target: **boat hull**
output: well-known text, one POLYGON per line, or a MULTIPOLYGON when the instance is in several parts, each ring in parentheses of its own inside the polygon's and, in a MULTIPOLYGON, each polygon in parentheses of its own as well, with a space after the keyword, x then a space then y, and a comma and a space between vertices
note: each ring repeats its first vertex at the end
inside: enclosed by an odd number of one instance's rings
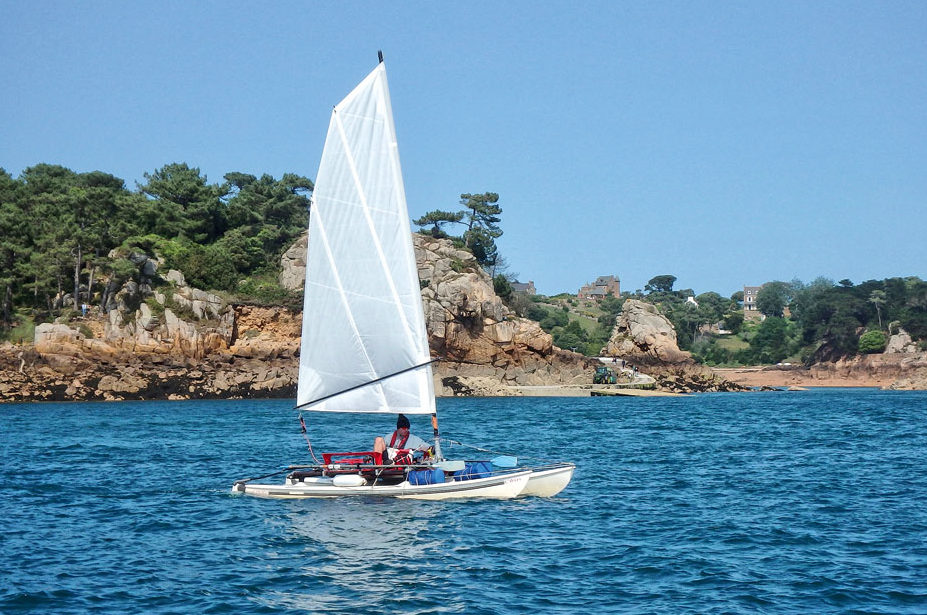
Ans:
POLYGON ((510 499, 519 496, 527 486, 532 472, 526 470, 471 480, 421 485, 415 485, 405 482, 395 485, 377 485, 343 486, 315 483, 269 484, 235 483, 232 492, 264 498, 279 499, 329 498, 338 497, 393 497, 403 499, 442 500, 478 498, 493 499, 510 499))
POLYGON ((558 494, 569 484, 575 469, 575 465, 570 463, 565 463, 539 468, 532 470, 527 483, 520 496, 551 497, 558 494))

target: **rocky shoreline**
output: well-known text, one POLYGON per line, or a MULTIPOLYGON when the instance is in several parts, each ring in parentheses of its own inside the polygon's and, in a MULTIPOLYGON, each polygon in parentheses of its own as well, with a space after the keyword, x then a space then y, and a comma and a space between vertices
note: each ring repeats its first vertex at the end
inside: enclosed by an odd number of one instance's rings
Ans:
POLYGON ((888 353, 855 357, 831 363, 821 363, 809 367, 784 365, 735 368, 714 368, 714 372, 726 379, 747 387, 864 387, 894 390, 927 390, 927 352, 888 353))
MULTIPOLYGON (((107 296, 82 316, 38 325, 31 345, 0 344, 0 402, 169 399, 295 398, 302 315, 284 307, 227 304, 221 297, 188 286, 180 272, 157 273, 161 262, 147 255, 132 254, 138 275, 121 286, 107 283, 107 296)), ((415 234, 414 238, 428 337, 433 355, 441 358, 435 365, 435 391, 438 396, 587 395, 598 360, 557 348, 537 322, 518 317, 494 293, 492 281, 468 253, 445 241, 415 234)), ((898 389, 927 389, 927 353, 894 352, 803 368, 754 368, 715 370, 694 363, 690 355, 678 348, 674 328, 651 304, 628 299, 602 354, 615 364, 632 365, 651 378, 657 394, 748 390, 758 387, 811 386, 875 386, 898 389)), ((281 283, 294 292, 302 291, 306 243, 305 237, 284 256, 281 283)))
MULTIPOLYGON (((272 398, 295 398, 298 358, 293 354, 258 358, 225 354, 194 358, 152 354, 97 357, 92 361, 80 356, 37 353, 33 347, 8 345, 0 346, 0 402, 45 401, 91 401, 272 398)), ((654 390, 626 389, 619 387, 594 387, 579 377, 572 382, 550 382, 536 375, 529 379, 498 379, 491 367, 442 362, 435 366, 435 388, 437 396, 589 396, 594 389, 600 394, 647 396, 715 391, 738 391, 768 388, 847 387, 872 387, 896 390, 927 390, 927 357, 920 354, 877 360, 871 357, 850 362, 809 367, 772 366, 714 369, 710 375, 701 368, 692 372, 675 368, 656 373, 654 390)))

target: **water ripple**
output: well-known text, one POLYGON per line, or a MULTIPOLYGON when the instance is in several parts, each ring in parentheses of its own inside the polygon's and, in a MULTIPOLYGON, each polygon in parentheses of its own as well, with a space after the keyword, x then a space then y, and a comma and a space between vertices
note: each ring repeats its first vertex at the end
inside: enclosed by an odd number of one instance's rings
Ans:
MULTIPOLYGON (((230 481, 308 459, 288 401, 8 405, 0 407, 0 449, 6 470, 0 514, 5 526, 0 538, 0 613, 452 613, 505 615, 526 613, 927 613, 927 429, 927 394, 833 390, 802 393, 706 395, 671 399, 440 399, 443 430, 455 439, 539 459, 570 458, 578 464, 573 484, 557 498, 488 502, 419 502, 371 499, 282 502, 230 496, 230 481)), ((382 417, 310 416, 315 449, 352 447, 383 431, 382 417)))

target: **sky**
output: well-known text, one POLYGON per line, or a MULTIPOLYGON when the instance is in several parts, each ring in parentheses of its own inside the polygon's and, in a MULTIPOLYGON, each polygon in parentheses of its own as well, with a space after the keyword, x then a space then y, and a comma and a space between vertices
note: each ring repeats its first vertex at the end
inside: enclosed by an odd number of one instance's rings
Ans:
POLYGON ((641 289, 656 275, 676 275, 676 288, 725 295, 772 280, 850 279, 854 281, 927 274, 927 2, 909 2, 663 2, 580 1, 225 2, 0 0, 0 167, 15 176, 37 163, 60 164, 78 172, 100 170, 123 178, 130 189, 164 164, 186 162, 218 184, 229 171, 279 176, 289 171, 315 179, 331 108, 385 56, 410 215, 459 208, 460 193, 497 192, 503 209, 499 247, 510 273, 548 295, 575 291, 600 275, 617 275, 625 292, 641 289))

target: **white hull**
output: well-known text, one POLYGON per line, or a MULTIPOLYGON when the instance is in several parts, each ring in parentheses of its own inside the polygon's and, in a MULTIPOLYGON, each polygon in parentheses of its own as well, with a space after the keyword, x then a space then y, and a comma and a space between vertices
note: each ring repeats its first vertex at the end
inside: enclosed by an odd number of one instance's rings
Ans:
POLYGON ((526 470, 483 478, 424 485, 415 485, 405 482, 395 485, 384 485, 340 486, 318 483, 264 484, 236 483, 232 489, 233 493, 241 493, 258 497, 280 499, 323 498, 359 496, 376 497, 394 497, 404 499, 440 500, 470 498, 509 499, 519 496, 528 484, 531 472, 526 470))
POLYGON ((527 484, 520 494, 522 496, 551 497, 561 492, 569 483, 573 475, 575 469, 575 465, 566 463, 554 466, 532 470, 527 484))

